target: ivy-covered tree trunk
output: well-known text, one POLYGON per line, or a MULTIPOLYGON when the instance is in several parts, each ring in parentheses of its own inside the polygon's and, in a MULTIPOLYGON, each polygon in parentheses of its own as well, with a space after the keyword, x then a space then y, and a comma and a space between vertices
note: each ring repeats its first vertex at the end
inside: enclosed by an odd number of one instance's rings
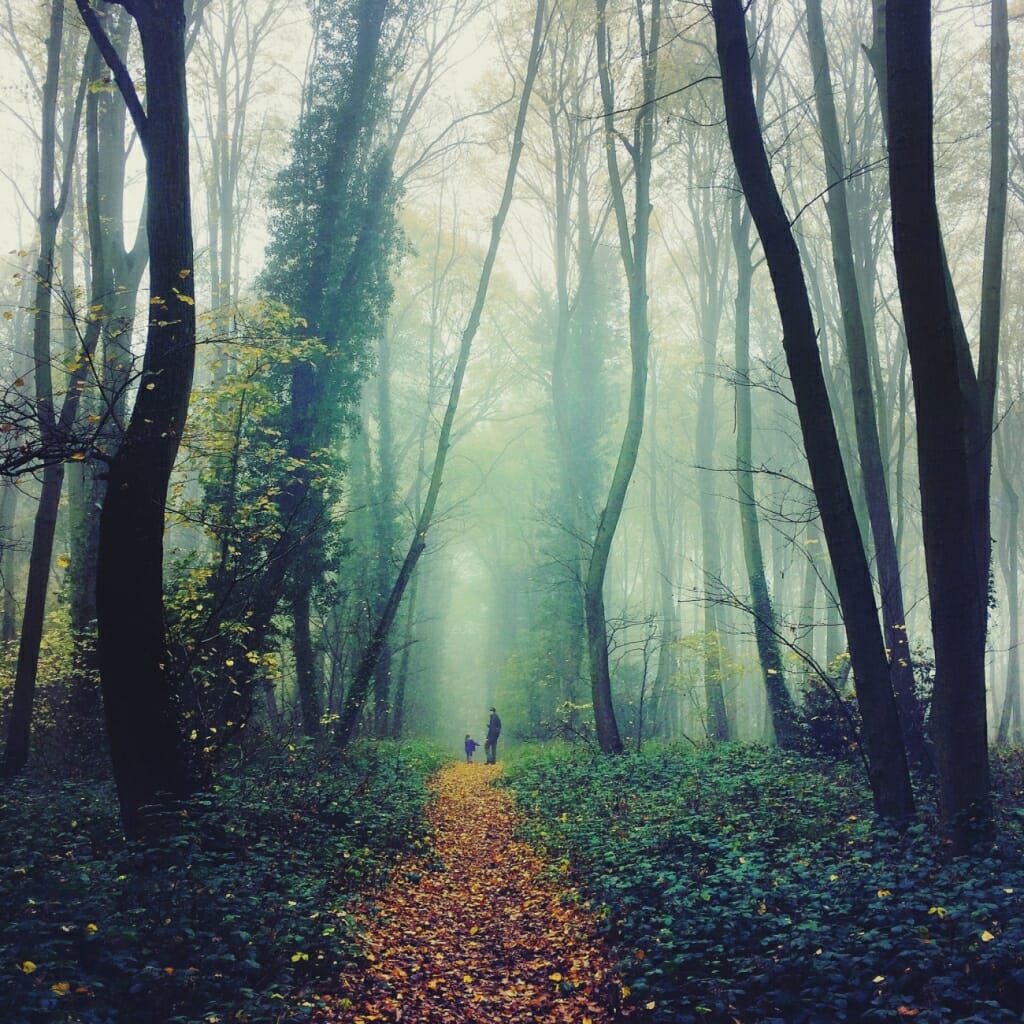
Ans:
POLYGON ((135 19, 141 38, 146 78, 145 113, 130 80, 86 0, 76 2, 113 71, 135 120, 146 155, 147 225, 150 255, 150 316, 138 390, 123 441, 110 461, 108 488, 101 515, 97 592, 99 661, 106 722, 123 823, 130 835, 144 829, 146 808, 186 795, 191 783, 175 705, 174 681, 168 671, 163 609, 163 536, 168 483, 186 421, 195 357, 193 246, 189 181, 189 128, 185 70, 185 0, 125 0, 124 6, 135 19))
POLYGON ((873 586, 848 484, 823 373, 814 323, 799 255, 790 224, 771 173, 754 102, 742 0, 713 0, 712 8, 730 144, 743 191, 762 242, 782 321, 783 341, 810 474, 835 575, 849 641, 875 807, 880 815, 905 820, 914 810, 905 750, 873 593, 873 586))

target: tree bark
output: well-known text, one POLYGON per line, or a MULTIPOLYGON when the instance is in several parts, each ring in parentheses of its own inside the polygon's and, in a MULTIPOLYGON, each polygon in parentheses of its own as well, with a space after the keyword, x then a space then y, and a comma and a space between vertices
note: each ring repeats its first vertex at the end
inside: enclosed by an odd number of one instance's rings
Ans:
MULTIPOLYGON (((185 67, 186 18, 184 0, 125 0, 124 6, 135 19, 141 38, 146 78, 147 107, 144 114, 123 65, 112 67, 135 119, 147 160, 147 227, 150 255, 150 318, 139 386, 122 444, 111 458, 108 489, 101 513, 97 589, 99 658, 105 714, 122 820, 129 835, 145 828, 145 808, 184 796, 190 788, 190 776, 175 708, 174 685, 168 670, 163 617, 163 541, 167 488, 186 419, 195 359, 194 273, 189 180, 189 130, 185 67)), ((76 1, 106 59, 110 46, 86 0, 76 1)))
POLYGON ((616 150, 615 104, 609 66, 609 43, 605 0, 597 0, 597 48, 605 128, 605 146, 621 255, 629 290, 629 326, 631 370, 627 421, 606 501, 600 515, 584 582, 584 605, 593 705, 598 744, 604 753, 621 753, 624 748, 615 715, 611 689, 606 615, 603 590, 610 552, 637 457, 643 429, 650 330, 647 315, 647 255, 651 206, 649 193, 655 129, 654 114, 660 32, 660 0, 653 0, 645 31, 641 33, 642 105, 635 121, 630 153, 633 161, 634 210, 631 233, 616 150))
POLYGON ((831 82, 829 61, 820 0, 806 0, 807 30, 814 74, 815 97, 825 164, 828 197, 826 205, 842 317, 846 354, 852 392, 855 432, 868 517, 874 546, 883 621, 892 682, 908 752, 918 764, 926 761, 923 728, 923 712, 916 697, 912 658, 904 605, 903 590, 872 387, 867 335, 853 249, 842 145, 831 82))
POLYGON ((907 818, 914 809, 904 746, 874 599, 873 587, 849 489, 821 365, 813 319, 797 247, 769 165, 754 102, 743 10, 740 0, 713 0, 712 6, 729 137, 739 178, 764 249, 783 326, 783 340, 809 469, 834 570, 847 629, 863 724, 863 736, 875 807, 878 814, 897 819, 907 818))
POLYGON ((937 752, 941 827, 954 852, 967 851, 986 833, 990 816, 984 656, 987 592, 979 567, 988 563, 987 546, 975 532, 976 490, 968 441, 972 415, 962 389, 963 368, 952 305, 935 299, 947 293, 948 278, 935 195, 932 126, 931 53, 931 10, 927 0, 890 0, 886 7, 890 187, 896 268, 910 357, 917 418, 918 460, 924 546, 935 660, 931 729, 937 752))

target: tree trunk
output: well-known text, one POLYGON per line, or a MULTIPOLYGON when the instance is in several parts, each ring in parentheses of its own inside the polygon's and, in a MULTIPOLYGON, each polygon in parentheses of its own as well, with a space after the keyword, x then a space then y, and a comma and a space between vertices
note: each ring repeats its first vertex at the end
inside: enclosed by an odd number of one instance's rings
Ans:
POLYGON ((998 444, 1003 498, 1006 506, 1004 542, 1000 546, 1006 597, 1006 612, 1009 627, 1006 684, 996 742, 1001 746, 1011 742, 1020 742, 1024 728, 1022 720, 1020 659, 1019 556, 1019 534, 1020 500, 1004 464, 1003 444, 998 444))
MULTIPOLYGON (((150 319, 138 392, 122 444, 110 461, 109 484, 101 515, 97 588, 100 669, 108 734, 123 823, 129 834, 138 833, 145 825, 144 808, 186 795, 191 782, 175 709, 174 682, 168 673, 163 614, 163 542, 167 487, 186 419, 195 358, 194 278, 188 155, 189 131, 185 68, 185 12, 183 0, 134 0, 124 5, 135 19, 140 32, 146 76, 147 109, 144 115, 122 65, 113 67, 140 132, 147 164, 147 225, 150 255, 150 319)), ((76 0, 92 32, 109 62, 109 44, 86 0, 76 0)))
MULTIPOLYGON (((74 129, 66 140, 65 163, 60 197, 54 196, 57 183, 57 113, 64 25, 63 4, 53 4, 50 15, 46 71, 42 94, 41 166, 37 219, 40 241, 35 277, 33 340, 33 372, 36 412, 44 455, 40 493, 35 515, 8 731, 1 774, 8 779, 21 773, 28 762, 34 699, 58 509, 64 476, 61 433, 56 413, 52 374, 52 295, 56 286, 55 265, 57 231, 69 193, 71 163, 76 144, 79 109, 74 111, 74 129)), ((64 405, 73 400, 70 391, 64 405)))
POLYGON ((889 121, 889 171, 896 269, 910 356, 917 417, 918 459, 924 545, 935 660, 931 729, 937 752, 941 826, 954 852, 966 851, 986 834, 990 817, 984 657, 987 592, 979 567, 988 563, 987 546, 975 531, 977 487, 967 442, 972 415, 961 387, 963 367, 952 304, 935 301, 947 292, 948 279, 935 196, 932 124, 931 53, 931 10, 927 0, 890 0, 886 8, 889 121))
POLYGON ((853 250, 842 145, 833 94, 820 0, 806 0, 808 38, 814 72, 815 97, 825 162, 828 199, 826 206, 830 230, 833 259, 841 307, 847 363, 850 375, 857 446, 867 510, 874 546, 884 628, 893 686, 908 752, 918 764, 926 761, 922 710, 915 694, 913 666, 906 619, 901 578, 873 394, 867 336, 853 250))
POLYGON ((604 753, 620 753, 624 749, 615 715, 611 690, 607 629, 603 589, 610 552, 635 464, 643 428, 649 343, 647 308, 647 255, 651 206, 649 193, 655 128, 654 114, 660 31, 660 0, 653 0, 646 24, 646 37, 641 37, 643 107, 635 122, 630 151, 633 159, 634 211, 631 233, 622 182, 618 166, 614 120, 615 102, 609 68, 609 43, 605 0, 597 0, 597 45, 605 128, 605 146, 622 260, 629 289, 629 325, 631 372, 627 421, 606 501, 599 520, 584 581, 584 608, 591 679, 592 696, 598 743, 604 753))
POLYGON ((292 647, 295 664, 296 681, 303 734, 309 738, 319 735, 321 728, 322 702, 310 621, 310 592, 308 588, 299 588, 296 593, 292 606, 293 620, 292 647))
POLYGON ((842 459, 817 347, 816 334, 798 252, 788 220, 771 173, 754 104, 743 10, 740 0, 713 0, 712 6, 730 142, 742 187, 764 248, 783 327, 783 341, 812 482, 835 574, 849 640, 875 807, 879 814, 900 820, 913 812, 913 800, 900 726, 874 600, 873 588, 842 459))
POLYGON ((750 215, 736 203, 733 210, 732 237, 737 269, 735 314, 736 432, 736 476, 744 558, 748 581, 755 637, 768 708, 776 743, 784 749, 794 747, 797 738, 796 707, 788 690, 776 633, 776 620, 765 572, 753 469, 752 442, 752 412, 750 370, 750 306, 753 271, 749 239, 750 215))

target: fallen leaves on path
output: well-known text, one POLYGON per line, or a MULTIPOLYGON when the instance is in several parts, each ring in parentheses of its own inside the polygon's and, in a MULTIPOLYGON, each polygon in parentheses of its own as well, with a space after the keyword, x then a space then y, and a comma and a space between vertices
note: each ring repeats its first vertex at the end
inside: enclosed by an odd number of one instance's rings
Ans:
POLYGON ((362 911, 367 966, 343 978, 342 991, 331 1001, 332 1011, 320 1020, 333 1024, 390 1021, 423 1024, 485 1021, 489 1024, 607 1024, 624 1016, 618 1007, 621 991, 609 956, 598 937, 593 915, 573 892, 556 884, 533 848, 514 839, 516 815, 510 797, 492 786, 497 767, 458 764, 441 771, 435 783, 435 799, 429 812, 433 836, 428 853, 400 863, 388 888, 362 911))

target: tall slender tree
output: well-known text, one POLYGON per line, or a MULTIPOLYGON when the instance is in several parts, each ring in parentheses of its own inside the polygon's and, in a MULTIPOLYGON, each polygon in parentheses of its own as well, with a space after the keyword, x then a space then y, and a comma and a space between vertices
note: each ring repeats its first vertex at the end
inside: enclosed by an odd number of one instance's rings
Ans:
POLYGON ((546 33, 546 0, 537 0, 532 39, 519 100, 518 112, 512 137, 510 158, 497 211, 492 220, 490 240, 480 273, 474 302, 460 340, 459 350, 427 489, 410 544, 386 600, 381 606, 369 638, 363 650, 346 697, 345 704, 335 729, 335 739, 343 748, 352 739, 393 624, 404 595, 426 546, 427 537, 437 506, 467 365, 483 311, 504 226, 511 203, 522 149, 526 117, 546 33))
POLYGON ((888 106, 889 172, 895 260, 910 359, 917 419, 918 465, 935 668, 930 727, 937 751, 941 824, 954 852, 965 851, 986 835, 990 823, 988 747, 984 665, 989 557, 987 475, 979 468, 975 446, 979 441, 979 392, 965 354, 940 226, 935 192, 931 44, 931 5, 923 0, 891 0, 886 5, 886 89, 888 106), (984 535, 978 534, 979 505, 983 505, 984 535))
POLYGON ((743 191, 762 242, 782 322, 783 340, 809 470, 835 575, 846 626, 863 725, 863 736, 876 811, 883 815, 902 820, 913 812, 913 800, 905 750, 873 593, 873 586, 850 492, 821 365, 814 324, 799 255, 789 222, 771 172, 754 101, 743 4, 738 0, 713 0, 712 7, 730 145, 743 191))
POLYGON ((621 258, 629 292, 629 335, 631 368, 627 419, 608 493, 600 514, 584 579, 584 605, 595 725, 600 749, 606 753, 621 753, 624 747, 616 718, 612 696, 604 590, 609 558, 638 454, 644 423, 650 335, 648 316, 647 262, 651 209, 650 186, 655 140, 655 107, 661 24, 661 0, 647 4, 639 0, 635 8, 639 34, 640 84, 631 136, 625 145, 631 161, 634 212, 630 218, 624 181, 617 151, 619 136, 615 125, 616 101, 611 65, 611 41, 606 0, 597 0, 597 52, 605 135, 605 150, 621 258))

